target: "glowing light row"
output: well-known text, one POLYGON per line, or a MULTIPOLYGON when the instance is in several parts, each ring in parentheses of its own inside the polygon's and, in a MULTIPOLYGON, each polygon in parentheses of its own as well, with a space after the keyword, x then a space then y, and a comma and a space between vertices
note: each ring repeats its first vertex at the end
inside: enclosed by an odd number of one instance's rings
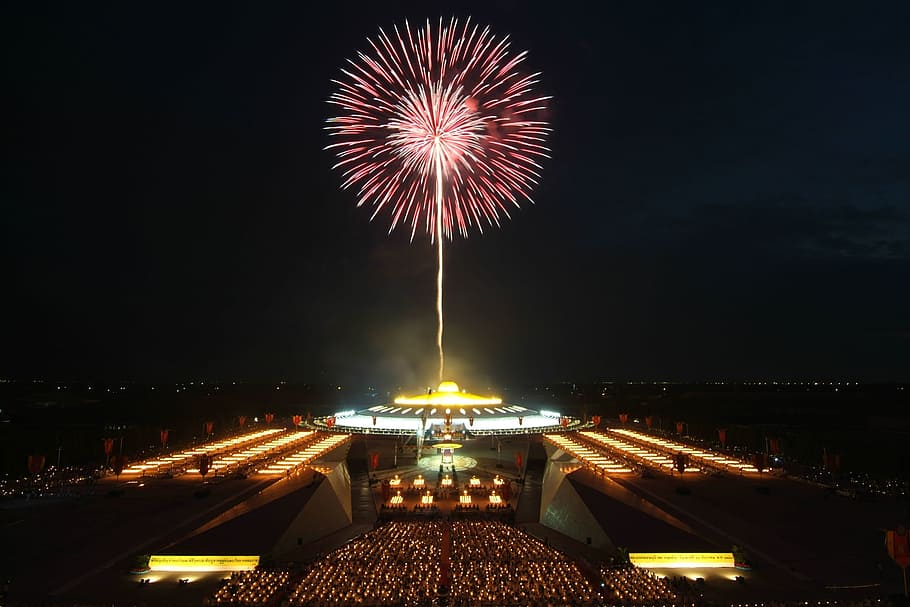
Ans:
POLYGON ((248 444, 255 443, 275 434, 285 432, 281 429, 266 429, 245 434, 176 453, 163 457, 155 458, 135 464, 123 470, 121 474, 140 474, 147 470, 161 468, 170 469, 181 466, 191 461, 199 455, 218 452, 226 449, 237 448, 248 444))
POLYGON ((732 553, 629 553, 629 559, 634 566, 649 568, 693 568, 697 567, 712 568, 731 568, 735 566, 735 560, 732 553))
POLYGON ((644 443, 650 444, 667 451, 686 453, 690 458, 703 464, 732 468, 741 471, 758 473, 757 469, 752 465, 709 450, 698 449, 686 444, 663 439, 623 428, 608 429, 609 432, 625 436, 644 443))
MULTIPOLYGON (((220 457, 210 463, 209 471, 216 472, 234 466, 243 466, 255 460, 282 452, 294 447, 311 438, 316 433, 313 431, 303 431, 284 434, 266 442, 255 445, 243 450, 220 457)), ((187 473, 198 473, 198 469, 188 469, 187 473)))
POLYGON ((555 445, 586 464, 594 467, 595 471, 602 471, 610 474, 619 473, 628 473, 632 471, 629 468, 606 457, 601 453, 573 439, 568 436, 556 434, 548 434, 543 437, 555 445))
MULTIPOLYGON (((414 415, 404 415, 407 412, 370 415, 360 413, 342 418, 336 418, 333 428, 327 428, 323 418, 317 419, 317 426, 325 427, 327 431, 368 433, 376 430, 397 431, 403 434, 411 434, 445 423, 445 419, 442 415, 444 409, 437 409, 438 416, 429 410, 430 415, 425 422, 419 417, 422 409, 414 409, 414 415), (375 424, 372 417, 376 418, 375 424)), ((456 414, 457 409, 451 409, 453 415, 451 422, 454 427, 463 426, 467 431, 488 433, 497 431, 556 432, 560 429, 571 430, 579 425, 577 418, 561 418, 567 420, 567 426, 561 426, 560 419, 539 414, 507 415, 495 416, 496 412, 491 410, 489 416, 477 416, 472 424, 469 417, 456 414)))
MULTIPOLYGON (((663 453, 648 450, 636 445, 599 432, 587 431, 579 433, 594 443, 620 453, 624 456, 648 465, 654 466, 672 472, 675 468, 675 459, 663 453)), ((685 471, 699 471, 698 467, 686 466, 685 471)))
POLYGON ((334 449, 346 441, 350 439, 350 435, 332 434, 313 443, 291 455, 258 471, 261 474, 285 474, 291 470, 299 466, 304 465, 313 460, 334 449))
POLYGON ((255 569, 259 564, 260 559, 259 555, 249 556, 212 556, 190 555, 152 555, 149 560, 149 567, 151 571, 164 572, 211 572, 234 571, 247 571, 255 569))

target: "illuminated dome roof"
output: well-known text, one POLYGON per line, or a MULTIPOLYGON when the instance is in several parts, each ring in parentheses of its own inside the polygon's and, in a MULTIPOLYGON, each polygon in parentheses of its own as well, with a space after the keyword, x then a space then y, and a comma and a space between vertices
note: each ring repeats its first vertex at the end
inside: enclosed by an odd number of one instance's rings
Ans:
POLYGON ((454 381, 442 381, 435 391, 431 391, 427 394, 411 397, 403 396, 395 398, 394 404, 398 405, 419 406, 437 405, 452 406, 470 406, 499 405, 503 403, 499 397, 486 397, 459 391, 459 387, 454 381))
POLYGON ((454 381, 442 381, 434 391, 414 396, 400 396, 390 403, 370 406, 364 409, 340 411, 327 418, 318 418, 313 422, 317 428, 341 432, 379 433, 408 435, 430 433, 435 428, 444 428, 447 435, 450 427, 454 433, 463 432, 470 435, 557 432, 576 429, 584 423, 576 418, 562 416, 559 412, 534 410, 521 405, 504 403, 501 398, 493 396, 482 396, 462 391, 454 381))
POLYGON ((455 382, 451 381, 442 381, 437 388, 436 392, 443 393, 455 393, 459 392, 459 387, 455 382))

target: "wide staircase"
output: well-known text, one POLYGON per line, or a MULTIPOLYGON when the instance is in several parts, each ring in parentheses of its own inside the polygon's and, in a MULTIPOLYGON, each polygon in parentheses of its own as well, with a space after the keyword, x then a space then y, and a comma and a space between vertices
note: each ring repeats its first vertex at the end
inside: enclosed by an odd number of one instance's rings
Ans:
POLYGON ((527 457, 527 464, 524 477, 524 483, 521 488, 516 513, 516 523, 535 523, 539 522, 543 479, 547 458, 543 445, 539 440, 532 440, 529 445, 527 457))
POLYGON ((347 456, 347 465, 351 480, 352 502, 352 525, 373 525, 377 519, 377 512, 372 490, 369 481, 369 471, 368 456, 365 443, 361 440, 354 440, 347 456))

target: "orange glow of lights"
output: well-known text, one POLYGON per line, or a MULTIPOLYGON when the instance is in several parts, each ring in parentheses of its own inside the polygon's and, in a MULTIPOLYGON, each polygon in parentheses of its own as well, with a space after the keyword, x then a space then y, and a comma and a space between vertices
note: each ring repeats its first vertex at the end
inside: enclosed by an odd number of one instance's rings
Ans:
POLYGON ((632 471, 626 466, 608 458, 601 453, 581 443, 575 439, 569 436, 560 434, 547 434, 544 438, 561 449, 587 465, 594 467, 595 471, 602 471, 606 473, 628 473, 632 471))
POLYGON ((733 553, 629 553, 629 559, 633 565, 645 568, 695 568, 699 567, 708 568, 735 567, 733 553))
POLYGON ((459 387, 455 382, 443 381, 436 390, 428 394, 410 397, 401 396, 395 399, 394 403, 398 405, 435 406, 469 406, 498 405, 502 404, 502 399, 495 397, 485 397, 458 391, 459 387))
POLYGON ((190 555, 151 555, 149 562, 149 567, 152 571, 165 572, 206 572, 229 571, 247 571, 255 569, 259 564, 260 556, 212 556, 190 555))

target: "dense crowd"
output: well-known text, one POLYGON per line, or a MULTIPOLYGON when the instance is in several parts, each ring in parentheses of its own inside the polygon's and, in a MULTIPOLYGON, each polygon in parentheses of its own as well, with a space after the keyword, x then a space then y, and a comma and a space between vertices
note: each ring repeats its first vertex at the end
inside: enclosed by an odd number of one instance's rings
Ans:
POLYGON ((583 605, 597 602, 597 592, 571 559, 518 529, 500 522, 486 521, 453 521, 451 525, 452 553, 451 557, 452 597, 455 604, 469 606, 492 605, 583 605))
POLYGON ((311 567, 290 597, 290 604, 317 607, 353 605, 419 605, 431 602, 435 598, 440 576, 440 560, 443 523, 432 521, 415 522, 401 521, 389 523, 354 540, 326 556, 311 567))
POLYGON ((252 571, 233 573, 230 578, 226 580, 213 597, 205 601, 205 605, 223 605, 231 606, 276 604, 291 591, 290 572, 278 570, 257 569, 252 571))
MULTIPOLYGON (((455 520, 447 521, 392 521, 362 536, 295 572, 261 569, 232 575, 205 604, 212 607, 268 606, 273 607, 341 607, 391 605, 424 607, 438 604, 442 595, 454 607, 531 606, 536 607, 576 607, 602 605, 637 607, 695 604, 712 607, 699 598, 691 580, 662 578, 646 570, 633 567, 604 567, 587 575, 571 558, 509 524, 484 520, 455 520)), ((858 601, 817 603, 817 607, 890 607, 891 602, 879 598, 858 601)), ((736 607, 816 607, 814 603, 802 601, 741 605, 736 607)))
POLYGON ((601 572, 604 582, 604 594, 606 601, 615 604, 631 605, 666 604, 673 604, 679 597, 666 578, 661 578, 647 570, 634 567, 623 567, 621 568, 602 568, 601 572))

